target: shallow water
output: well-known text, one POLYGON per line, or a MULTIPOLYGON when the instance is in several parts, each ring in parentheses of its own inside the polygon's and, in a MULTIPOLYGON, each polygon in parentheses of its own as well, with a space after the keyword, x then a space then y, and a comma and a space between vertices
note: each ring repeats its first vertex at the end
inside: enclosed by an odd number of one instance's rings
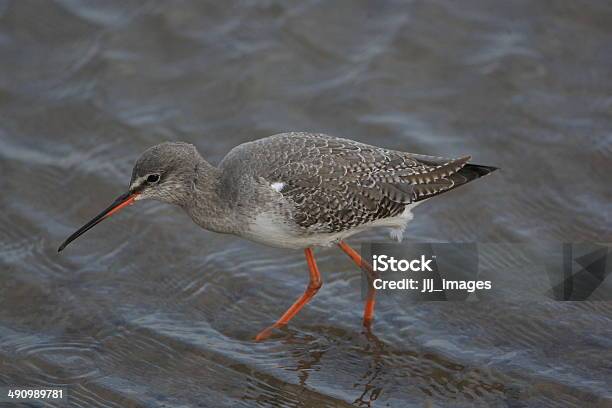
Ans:
MULTIPOLYGON (((405 239, 414 242, 611 241, 612 93, 612 6, 608 2, 454 1, 371 2, 359 1, 317 2, 149 2, 58 0, 54 1, 0 1, 0 353, 0 385, 66 385, 73 406, 101 407, 270 406, 345 407, 557 407, 612 406, 612 303, 604 302, 397 303, 380 300, 373 331, 361 330, 360 276, 346 257, 335 249, 317 250, 324 288, 290 325, 268 341, 254 344, 251 337, 278 317, 302 291, 308 278, 302 252, 272 249, 232 237, 201 231, 178 209, 154 203, 139 204, 99 226, 58 256, 55 248, 71 232, 107 205, 128 183, 132 164, 144 148, 167 139, 193 142, 207 159, 217 163, 231 147, 249 140, 288 130, 318 131, 396 149, 445 156, 472 155, 474 162, 499 166, 502 171, 424 204, 416 212, 405 239)), ((386 238, 374 231, 350 241, 355 244, 386 238)))

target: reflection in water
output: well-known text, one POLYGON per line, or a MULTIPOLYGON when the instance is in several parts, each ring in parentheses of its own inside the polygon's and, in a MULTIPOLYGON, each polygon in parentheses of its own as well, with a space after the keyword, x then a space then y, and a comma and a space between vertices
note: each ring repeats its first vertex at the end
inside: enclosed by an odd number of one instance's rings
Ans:
MULTIPOLYGON (((380 295, 372 332, 361 333, 360 275, 345 255, 336 250, 316 249, 324 284, 320 292, 290 325, 259 345, 251 338, 285 310, 307 285, 307 271, 301 251, 283 251, 199 230, 178 208, 140 202, 58 256, 56 246, 98 207, 124 190, 135 158, 147 147, 168 139, 192 142, 213 164, 241 142, 288 130, 319 131, 402 150, 448 156, 472 155, 475 161, 502 167, 498 175, 418 207, 405 239, 415 242, 608 242, 612 237, 609 185, 612 149, 610 102, 610 43, 612 14, 606 2, 583 4, 472 1, 461 5, 449 0, 430 2, 257 2, 232 5, 187 0, 172 6, 163 2, 88 2, 59 0, 50 2, 0 1, 0 285, 0 385, 67 385, 73 406, 184 406, 559 407, 610 406, 611 302, 562 302, 412 303, 380 295)), ((492 269, 507 266, 506 252, 492 255, 492 269)), ((381 240, 385 236, 371 232, 350 242, 381 240)))
POLYGON ((384 343, 372 333, 371 326, 366 326, 363 333, 368 341, 368 347, 364 350, 364 354, 370 354, 370 360, 367 371, 360 377, 360 381, 355 383, 354 387, 358 389, 363 389, 363 391, 353 403, 359 406, 371 407, 373 402, 377 399, 383 389, 375 385, 376 380, 381 372, 385 369, 382 358, 384 352, 384 343))

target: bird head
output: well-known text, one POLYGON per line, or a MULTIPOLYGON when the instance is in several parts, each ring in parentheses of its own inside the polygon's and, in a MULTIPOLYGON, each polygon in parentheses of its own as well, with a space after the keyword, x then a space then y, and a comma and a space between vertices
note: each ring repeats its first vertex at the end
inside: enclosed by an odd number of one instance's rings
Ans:
POLYGON ((91 220, 80 228, 64 241, 58 249, 58 252, 62 251, 68 244, 105 219, 115 214, 124 208, 142 199, 152 199, 168 203, 181 205, 189 196, 192 191, 198 164, 201 157, 193 145, 181 142, 166 142, 154 146, 146 150, 138 159, 133 169, 128 191, 118 197, 112 204, 91 220))
POLYGON ((137 161, 133 169, 129 187, 129 191, 135 195, 135 200, 152 199, 172 204, 181 204, 191 189, 200 155, 192 144, 180 142, 166 142, 152 147, 146 150, 137 161))

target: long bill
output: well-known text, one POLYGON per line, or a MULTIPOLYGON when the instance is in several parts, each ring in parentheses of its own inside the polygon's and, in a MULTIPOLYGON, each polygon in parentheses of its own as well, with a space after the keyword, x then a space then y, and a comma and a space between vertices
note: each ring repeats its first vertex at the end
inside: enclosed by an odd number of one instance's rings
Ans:
POLYGON ((138 193, 127 192, 118 197, 111 205, 67 238, 58 248, 58 252, 61 252, 67 245, 102 221, 107 218, 115 214, 127 206, 133 204, 138 194, 138 193))

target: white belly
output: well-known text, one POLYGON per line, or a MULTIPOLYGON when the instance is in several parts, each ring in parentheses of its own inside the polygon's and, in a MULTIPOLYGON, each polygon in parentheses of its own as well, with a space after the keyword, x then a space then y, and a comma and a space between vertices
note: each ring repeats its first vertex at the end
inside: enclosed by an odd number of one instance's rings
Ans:
POLYGON ((304 234, 297 226, 290 224, 284 219, 275 214, 266 212, 259 214, 242 235, 246 238, 272 247, 299 249, 315 246, 329 246, 360 232, 374 228, 381 227, 385 227, 390 228, 390 236, 396 240, 400 241, 407 223, 413 218, 411 210, 421 202, 407 206, 403 213, 397 216, 378 220, 347 230, 335 233, 320 233, 304 234))

